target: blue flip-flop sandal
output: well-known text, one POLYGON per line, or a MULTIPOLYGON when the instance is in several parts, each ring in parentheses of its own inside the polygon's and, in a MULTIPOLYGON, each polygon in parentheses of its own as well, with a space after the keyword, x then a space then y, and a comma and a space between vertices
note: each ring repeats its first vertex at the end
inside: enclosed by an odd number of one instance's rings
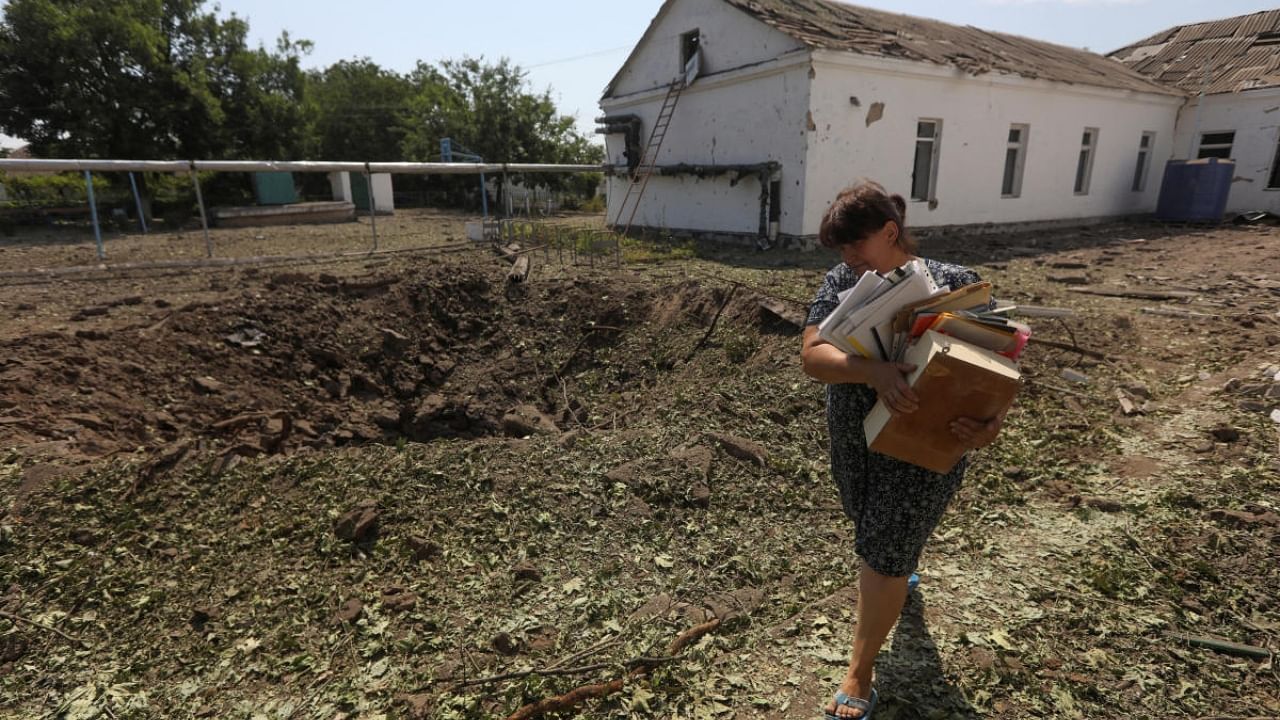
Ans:
MULTIPOLYGON (((873 688, 869 700, 849 696, 841 690, 836 693, 834 699, 837 706, 844 706, 852 709, 861 710, 864 714, 856 720, 871 720, 873 710, 878 700, 878 692, 873 688)), ((833 713, 824 711, 825 720, 850 720, 850 718, 843 718, 833 713)))
POLYGON ((912 573, 909 577, 907 587, 909 593, 915 590, 919 586, 920 582, 920 576, 916 573, 912 573))

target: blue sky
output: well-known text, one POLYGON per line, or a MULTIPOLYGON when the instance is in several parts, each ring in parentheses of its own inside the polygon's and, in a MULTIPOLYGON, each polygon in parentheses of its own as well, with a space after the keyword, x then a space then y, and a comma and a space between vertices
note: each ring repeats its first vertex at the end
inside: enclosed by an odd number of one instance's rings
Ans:
MULTIPOLYGON (((549 89, 562 112, 576 116, 581 131, 592 132, 598 97, 661 5, 661 0, 556 0, 550 3, 527 0, 475 0, 471 2, 364 0, 309 0, 305 5, 275 0, 220 0, 221 14, 234 13, 249 20, 252 42, 271 45, 282 30, 315 43, 315 50, 305 59, 308 67, 322 67, 341 59, 367 57, 387 68, 407 72, 419 59, 431 62, 468 55, 495 59, 505 56, 527 69, 535 90, 549 89)), ((1105 53, 1171 26, 1276 8, 1277 0, 911 0, 859 0, 862 5, 1005 32, 1105 53)), ((13 147, 19 143, 0 134, 0 146, 13 147)))

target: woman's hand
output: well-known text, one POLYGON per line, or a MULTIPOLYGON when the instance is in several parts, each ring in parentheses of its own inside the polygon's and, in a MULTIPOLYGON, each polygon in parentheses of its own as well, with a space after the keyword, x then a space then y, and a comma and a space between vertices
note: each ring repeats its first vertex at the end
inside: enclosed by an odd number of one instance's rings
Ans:
POLYGON ((910 363, 874 362, 868 369, 867 384, 874 388, 878 396, 894 416, 915 412, 919 406, 919 399, 906 380, 905 374, 914 370, 916 366, 910 363))
POLYGON ((982 448, 992 443, 997 438, 1008 411, 1007 409, 989 421, 984 421, 971 418, 962 417, 952 421, 950 428, 953 435, 963 443, 967 448, 974 449, 982 448))

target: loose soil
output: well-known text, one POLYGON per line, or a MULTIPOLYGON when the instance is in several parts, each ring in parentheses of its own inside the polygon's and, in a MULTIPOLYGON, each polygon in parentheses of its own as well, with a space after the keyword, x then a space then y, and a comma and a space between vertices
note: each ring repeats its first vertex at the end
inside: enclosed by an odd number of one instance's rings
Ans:
MULTIPOLYGON (((115 238, 113 257, 136 265, 64 274, 10 272, 73 265, 93 246, 82 233, 0 239, 0 480, 0 715, 8 717, 504 717, 527 703, 647 668, 617 692, 561 713, 565 717, 815 718, 842 672, 856 607, 852 529, 840 512, 826 468, 822 389, 798 371, 798 329, 760 303, 800 314, 833 259, 823 255, 635 242, 624 247, 624 263, 569 264, 551 250, 535 253, 529 283, 509 284, 506 264, 484 246, 461 247, 463 215, 405 212, 378 225, 399 230, 390 255, 335 256, 355 226, 214 230, 215 245, 237 255, 327 255, 254 265, 175 268, 137 265, 164 259, 176 236, 115 238), (716 617, 722 622, 671 658, 660 658, 678 634, 716 617)), ((976 455, 964 487, 924 557, 922 589, 913 595, 879 665, 879 718, 1278 716, 1280 685, 1271 662, 1193 647, 1184 636, 1210 636, 1272 651, 1280 646, 1277 426, 1268 416, 1280 403, 1280 231, 1269 227, 1199 229, 1130 224, 1042 234, 925 239, 924 254, 975 266, 1007 302, 1071 309, 1067 319, 1030 318, 1038 340, 1023 357, 1026 386, 998 444, 976 455), (1168 292, 1174 300, 1110 297, 1072 292, 1071 286, 1168 292)))

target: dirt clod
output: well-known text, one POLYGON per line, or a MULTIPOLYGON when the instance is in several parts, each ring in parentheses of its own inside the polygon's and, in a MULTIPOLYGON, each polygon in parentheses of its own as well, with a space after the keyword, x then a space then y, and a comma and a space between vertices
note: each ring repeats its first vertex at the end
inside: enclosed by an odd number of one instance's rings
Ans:
POLYGON ((362 602, 357 598, 350 598, 340 607, 335 616, 338 621, 346 623, 354 623, 362 615, 364 607, 362 602))
POLYGON ((543 574, 530 560, 522 560, 513 567, 512 572, 514 579, 518 581, 542 582, 543 574))
POLYGON ((334 533, 341 539, 354 542, 361 542, 367 540, 376 530, 379 514, 374 501, 364 501, 359 505, 338 518, 334 525, 334 533))

